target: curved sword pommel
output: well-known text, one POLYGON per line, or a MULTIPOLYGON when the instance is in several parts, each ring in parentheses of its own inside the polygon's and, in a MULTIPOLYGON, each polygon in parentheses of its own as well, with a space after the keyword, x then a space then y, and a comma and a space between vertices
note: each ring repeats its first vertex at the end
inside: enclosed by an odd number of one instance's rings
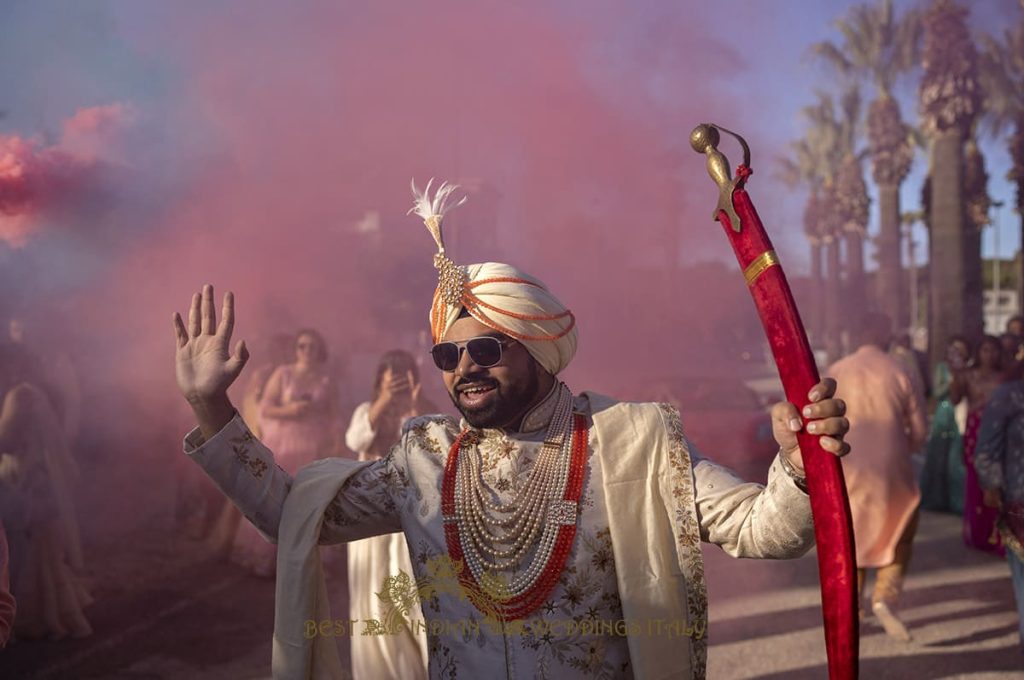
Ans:
POLYGON ((713 219, 718 220, 719 211, 724 211, 728 217, 732 229, 737 232, 741 231, 741 226, 739 218, 733 206, 732 197, 733 192, 742 180, 733 180, 728 160, 725 156, 717 147, 720 140, 720 129, 737 137, 743 147, 745 163, 749 163, 749 149, 744 140, 737 135, 715 125, 710 123, 698 125, 691 133, 690 138, 691 147, 698 153, 704 153, 707 157, 706 166, 710 176, 719 188, 719 200, 713 215, 713 219))

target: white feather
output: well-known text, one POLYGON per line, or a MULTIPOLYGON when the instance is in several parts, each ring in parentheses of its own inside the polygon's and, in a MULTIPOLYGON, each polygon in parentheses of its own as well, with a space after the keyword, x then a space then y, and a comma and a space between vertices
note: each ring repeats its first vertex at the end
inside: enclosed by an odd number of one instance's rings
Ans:
POLYGON ((413 179, 411 185, 414 201, 413 207, 409 210, 408 214, 415 213, 425 221, 432 218, 442 218, 448 211, 463 204, 469 199, 465 195, 452 205, 450 202, 451 194, 460 187, 444 181, 437 189, 433 197, 430 196, 430 191, 434 178, 431 178, 422 193, 418 190, 413 179))

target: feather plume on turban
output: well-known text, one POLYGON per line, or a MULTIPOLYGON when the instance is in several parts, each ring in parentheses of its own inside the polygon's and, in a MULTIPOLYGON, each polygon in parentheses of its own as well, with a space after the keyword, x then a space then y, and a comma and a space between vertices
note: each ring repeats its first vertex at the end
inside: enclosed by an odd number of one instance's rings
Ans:
POLYGON ((507 264, 487 263, 464 266, 455 265, 445 253, 441 224, 446 211, 465 202, 465 197, 450 207, 449 199, 456 186, 443 182, 432 199, 430 195, 431 180, 423 192, 419 192, 413 182, 412 189, 416 200, 412 210, 423 219, 438 246, 433 262, 439 273, 439 283, 435 292, 430 314, 431 329, 434 342, 439 342, 458 318, 463 308, 477 321, 522 343, 534 358, 551 374, 557 374, 568 366, 577 349, 577 334, 574 315, 537 279, 507 264))

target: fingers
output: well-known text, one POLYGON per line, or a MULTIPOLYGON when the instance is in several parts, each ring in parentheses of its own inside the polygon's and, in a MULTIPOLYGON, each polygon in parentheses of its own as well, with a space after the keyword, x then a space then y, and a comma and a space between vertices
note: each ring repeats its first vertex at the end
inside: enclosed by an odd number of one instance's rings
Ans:
POLYGON ((809 422, 806 427, 808 433, 814 434, 833 435, 841 438, 849 431, 849 422, 847 418, 843 417, 833 417, 809 422))
POLYGON ((798 432, 803 426, 803 422, 800 417, 799 413, 794 405, 788 402, 782 402, 774 404, 771 411, 771 416, 774 421, 784 425, 785 429, 794 432, 798 432))
POLYGON ((822 436, 819 440, 822 448, 838 457, 842 457, 850 453, 851 448, 849 443, 827 436, 822 436))
POLYGON ((237 378, 250 356, 244 340, 240 340, 236 345, 234 353, 229 358, 226 364, 227 369, 232 376, 232 380, 237 378))
POLYGON ((176 345, 179 349, 185 346, 188 341, 188 334, 181 316, 176 311, 173 315, 172 321, 176 338, 176 345))
POLYGON ((841 399, 830 398, 810 404, 804 407, 802 414, 806 419, 819 419, 846 415, 846 403, 841 399))
POLYGON ((233 294, 229 291, 224 294, 222 309, 222 315, 220 323, 217 329, 217 334, 223 338, 225 345, 229 345, 234 326, 234 303, 233 294))
POLYGON ((411 386, 407 378, 403 377, 393 377, 388 384, 391 391, 396 392, 409 390, 411 386))
POLYGON ((189 318, 188 329, 190 337, 197 337, 200 333, 200 309, 201 299, 200 295, 197 293, 192 296, 189 312, 189 318))
POLYGON ((202 290, 201 315, 201 332, 205 335, 212 335, 216 327, 212 285, 206 284, 202 290))
POLYGON ((835 393, 837 386, 836 380, 830 378, 824 378, 811 389, 808 394, 808 398, 811 402, 815 402, 832 397, 835 393))

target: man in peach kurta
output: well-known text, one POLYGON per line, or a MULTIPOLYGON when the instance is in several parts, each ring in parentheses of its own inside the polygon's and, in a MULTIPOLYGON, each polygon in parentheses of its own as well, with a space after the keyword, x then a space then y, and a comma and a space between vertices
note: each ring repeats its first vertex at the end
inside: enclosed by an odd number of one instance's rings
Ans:
POLYGON ((827 374, 836 379, 839 386, 837 396, 846 402, 850 428, 847 440, 858 456, 842 460, 852 513, 857 556, 859 586, 863 589, 866 568, 877 568, 878 572, 871 600, 873 612, 891 636, 904 640, 910 640, 909 633, 893 612, 900 593, 910 557, 920 495, 918 484, 911 465, 911 454, 922 446, 926 433, 923 399, 899 362, 885 351, 890 329, 888 317, 873 312, 865 317, 859 328, 858 350, 829 367, 827 374))

